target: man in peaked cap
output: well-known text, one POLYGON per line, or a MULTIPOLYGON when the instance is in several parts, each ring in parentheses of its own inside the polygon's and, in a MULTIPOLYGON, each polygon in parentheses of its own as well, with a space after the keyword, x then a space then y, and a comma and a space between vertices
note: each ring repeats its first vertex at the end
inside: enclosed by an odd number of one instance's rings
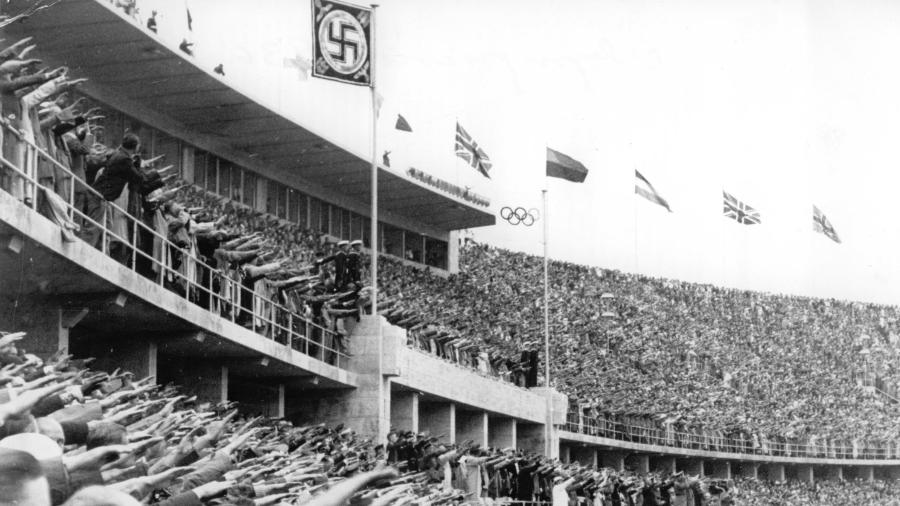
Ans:
POLYGON ((348 252, 346 271, 347 283, 353 283, 357 291, 361 286, 361 252, 363 243, 362 240, 357 239, 350 243, 351 250, 348 252))
POLYGON ((349 241, 342 240, 337 243, 338 249, 336 253, 317 261, 319 265, 334 261, 335 273, 334 285, 335 291, 342 292, 346 287, 347 281, 347 262, 349 250, 349 241))

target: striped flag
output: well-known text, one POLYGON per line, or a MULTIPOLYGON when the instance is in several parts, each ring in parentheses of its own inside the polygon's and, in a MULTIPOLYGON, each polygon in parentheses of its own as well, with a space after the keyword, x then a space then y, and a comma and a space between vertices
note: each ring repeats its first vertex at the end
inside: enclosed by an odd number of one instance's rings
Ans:
POLYGON ((724 206, 723 213, 725 217, 733 219, 739 223, 747 225, 761 224, 761 217, 759 212, 750 206, 738 200, 723 190, 724 206))
POLYGON ((637 170, 635 170, 635 193, 654 203, 667 209, 671 213, 672 211, 667 201, 658 193, 650 182, 637 170))
POLYGON ((478 170, 481 174, 490 179, 489 171, 493 165, 486 153, 462 127, 457 121, 456 128, 456 142, 455 147, 457 156, 467 161, 469 165, 478 170))
POLYGON ((833 226, 824 214, 813 204, 813 230, 823 234, 840 245, 841 241, 833 226))

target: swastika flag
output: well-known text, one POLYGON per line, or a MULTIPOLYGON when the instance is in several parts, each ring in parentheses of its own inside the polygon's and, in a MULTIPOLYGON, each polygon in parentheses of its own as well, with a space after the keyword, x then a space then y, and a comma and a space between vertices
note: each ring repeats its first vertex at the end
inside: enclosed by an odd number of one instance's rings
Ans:
POLYGON ((358 85, 371 86, 372 24, 371 9, 333 0, 314 0, 312 8, 313 30, 313 61, 312 76, 358 85))

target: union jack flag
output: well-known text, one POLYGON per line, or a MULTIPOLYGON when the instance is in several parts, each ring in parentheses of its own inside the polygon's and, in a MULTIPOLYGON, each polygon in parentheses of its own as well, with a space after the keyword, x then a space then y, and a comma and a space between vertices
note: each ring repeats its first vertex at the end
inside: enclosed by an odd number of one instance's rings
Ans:
POLYGON ((813 204, 813 229, 817 232, 822 233, 835 242, 840 244, 841 241, 833 226, 824 214, 813 204))
POLYGON ((724 204, 724 208, 723 212, 725 217, 733 219, 739 223, 747 225, 760 224, 761 220, 760 213, 750 206, 738 200, 723 190, 724 204))
POLYGON ((462 127, 457 122, 456 127, 456 143, 455 145, 456 155, 465 160, 469 165, 478 170, 481 174, 490 179, 489 171, 493 165, 486 153, 462 127))

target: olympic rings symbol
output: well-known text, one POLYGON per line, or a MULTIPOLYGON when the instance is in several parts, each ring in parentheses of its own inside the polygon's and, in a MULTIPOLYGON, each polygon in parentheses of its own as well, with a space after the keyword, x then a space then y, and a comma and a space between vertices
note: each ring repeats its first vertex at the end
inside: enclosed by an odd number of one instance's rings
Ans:
POLYGON ((536 220, 540 219, 540 214, 538 210, 534 208, 527 210, 522 207, 517 207, 513 208, 506 206, 501 209, 500 214, 501 218, 505 220, 512 225, 517 225, 521 224, 528 227, 532 226, 536 220))

